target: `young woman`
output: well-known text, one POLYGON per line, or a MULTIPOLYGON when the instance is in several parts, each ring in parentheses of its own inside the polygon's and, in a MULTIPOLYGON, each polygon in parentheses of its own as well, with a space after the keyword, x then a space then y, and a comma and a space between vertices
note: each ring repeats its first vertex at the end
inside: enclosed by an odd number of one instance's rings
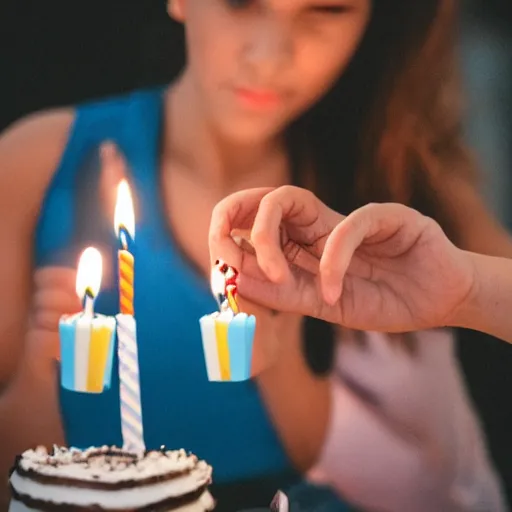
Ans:
MULTIPOLYGON (((464 224, 459 214, 471 204, 472 212, 484 211, 469 182, 452 106, 452 23, 456 16, 454 0, 372 2, 361 0, 169 0, 169 14, 185 26, 187 57, 182 73, 169 86, 72 108, 38 113, 13 125, 0 139, 0 277, 4 293, 0 321, 0 418, 0 459, 4 472, 15 454, 33 443, 64 443, 77 446, 120 443, 119 397, 115 381, 110 391, 98 396, 73 394, 57 387, 58 319, 61 314, 77 310, 72 269, 82 248, 92 243, 104 249, 106 275, 97 310, 110 314, 117 311, 111 200, 109 196, 121 174, 127 173, 137 200, 137 263, 135 289, 145 436, 147 447, 166 445, 190 449, 213 464, 221 504, 230 510, 269 502, 276 489, 296 480, 296 471, 309 469, 322 451, 331 413, 330 379, 311 370, 319 365, 318 334, 306 324, 305 335, 300 314, 277 314, 249 303, 242 306, 258 315, 258 343, 275 363, 252 382, 218 386, 207 381, 197 319, 216 307, 205 278, 209 273, 207 233, 212 209, 227 194, 241 189, 297 183, 313 189, 336 210, 348 212, 364 201, 388 199, 410 203, 436 218, 467 247, 491 251, 503 246, 502 233, 486 212, 476 222, 464 224), (459 192, 456 200, 447 199, 455 185, 459 192)), ((351 501, 380 510, 392 510, 397 497, 423 483, 420 475, 411 486, 412 471, 397 480, 391 497, 378 492, 365 503, 366 490, 392 471, 379 465, 368 483, 354 464, 345 492, 351 501)), ((481 481, 494 480, 482 447, 468 467, 485 475, 481 481)), ((378 427, 363 437, 369 447, 384 440, 378 427)), ((449 502, 448 492, 434 484, 428 493, 449 502)), ((435 380, 436 367, 425 372, 435 380)))

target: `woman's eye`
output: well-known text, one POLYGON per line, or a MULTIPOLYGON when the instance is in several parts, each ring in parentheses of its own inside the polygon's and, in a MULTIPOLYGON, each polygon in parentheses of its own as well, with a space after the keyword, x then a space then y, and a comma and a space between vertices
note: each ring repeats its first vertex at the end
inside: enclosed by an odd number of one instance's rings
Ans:
POLYGON ((323 14, 343 14, 348 12, 351 10, 350 7, 342 5, 331 5, 325 4, 327 5, 320 5, 312 7, 312 11, 316 13, 323 14))
POLYGON ((236 9, 243 9, 248 7, 256 0, 226 0, 226 2, 231 8, 236 9))

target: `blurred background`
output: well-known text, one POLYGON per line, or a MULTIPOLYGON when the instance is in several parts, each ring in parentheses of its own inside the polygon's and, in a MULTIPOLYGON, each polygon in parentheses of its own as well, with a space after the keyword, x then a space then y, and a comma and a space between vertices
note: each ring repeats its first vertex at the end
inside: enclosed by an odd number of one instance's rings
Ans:
MULTIPOLYGON (((0 130, 27 113, 50 106, 63 105, 171 80, 173 72, 169 65, 172 53, 178 43, 172 37, 171 25, 162 0, 89 0, 80 3, 62 0, 31 1, 25 0, 4 0, 0 5, 0 73, 2 88, 0 115, 0 130)), ((512 229, 512 88, 512 2, 508 0, 465 0, 460 33, 460 60, 466 87, 466 113, 465 126, 468 142, 474 150, 485 179, 485 194, 490 206, 507 226, 512 229)), ((459 338, 459 352, 467 380, 487 431, 493 456, 505 482, 512 503, 512 346, 473 332, 461 331, 459 338)))

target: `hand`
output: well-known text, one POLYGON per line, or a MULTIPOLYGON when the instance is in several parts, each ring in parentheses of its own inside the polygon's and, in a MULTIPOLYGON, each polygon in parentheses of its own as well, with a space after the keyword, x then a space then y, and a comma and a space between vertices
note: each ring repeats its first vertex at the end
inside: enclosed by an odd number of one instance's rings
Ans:
POLYGON ((212 259, 220 258, 240 269, 239 294, 271 308, 313 316, 354 329, 400 332, 447 325, 470 293, 475 278, 472 260, 449 241, 437 223, 412 209, 398 204, 371 204, 358 209, 346 218, 330 209, 307 190, 287 186, 276 189, 254 189, 238 192, 221 201, 213 211, 210 232, 210 250, 212 259), (232 233, 240 230, 249 230, 253 254, 233 242, 232 233))
POLYGON ((75 290, 76 270, 60 267, 46 267, 36 270, 34 280, 34 292, 31 311, 29 319, 28 340, 28 347, 31 351, 37 350, 38 355, 58 360, 60 356, 59 337, 59 320, 62 315, 76 313, 82 310, 82 306, 75 290))

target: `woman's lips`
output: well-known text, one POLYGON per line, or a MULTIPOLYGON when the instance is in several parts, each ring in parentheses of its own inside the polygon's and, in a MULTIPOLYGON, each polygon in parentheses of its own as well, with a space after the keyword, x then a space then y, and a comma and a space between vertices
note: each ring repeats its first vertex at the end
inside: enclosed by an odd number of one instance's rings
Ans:
POLYGON ((274 91, 261 89, 253 89, 241 87, 235 88, 235 93, 237 97, 242 103, 251 108, 262 109, 271 109, 276 107, 281 103, 282 99, 280 95, 274 91))

